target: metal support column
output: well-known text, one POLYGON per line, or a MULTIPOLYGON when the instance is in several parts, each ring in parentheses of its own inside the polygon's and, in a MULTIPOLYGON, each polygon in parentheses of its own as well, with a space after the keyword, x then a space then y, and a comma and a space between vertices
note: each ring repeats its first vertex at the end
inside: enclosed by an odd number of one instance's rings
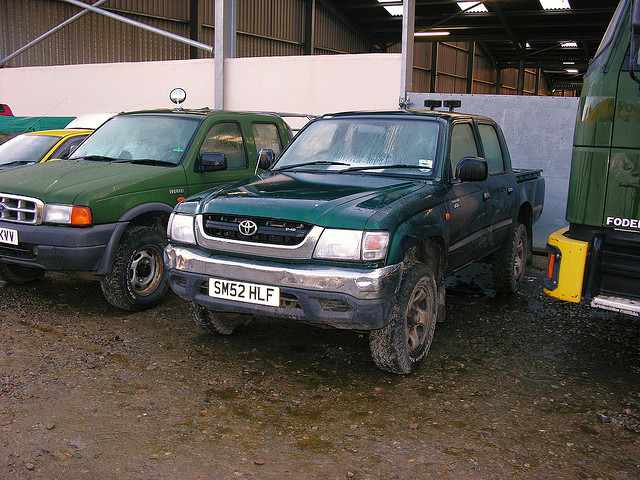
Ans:
POLYGON ((475 42, 469 42, 468 58, 467 69, 467 79, 466 94, 472 94, 474 74, 475 49, 475 42))
POLYGON ((214 108, 219 109, 224 109, 224 60, 227 58, 234 58, 236 54, 237 7, 237 0, 215 0, 215 48, 214 53, 215 57, 214 78, 214 108))
POLYGON ((438 42, 432 42, 431 65, 430 88, 430 93, 436 93, 437 89, 437 75, 438 53, 438 42))
MULTIPOLYGON (((190 0, 189 9, 189 23, 190 39, 196 41, 200 41, 202 33, 202 10, 200 0, 190 0)), ((190 58, 195 59, 199 58, 199 49, 193 46, 190 46, 190 58)))
POLYGON ((316 0, 305 0, 305 13, 304 52, 305 55, 313 55, 315 47, 315 30, 316 8, 316 0))
POLYGON ((518 76, 517 89, 517 94, 519 95, 523 95, 524 93, 525 79, 525 62, 522 58, 519 62, 518 76))
POLYGON ((408 94, 412 89, 414 52, 415 10, 415 0, 403 0, 402 34, 401 75, 401 88, 399 100, 400 108, 408 108, 408 94))

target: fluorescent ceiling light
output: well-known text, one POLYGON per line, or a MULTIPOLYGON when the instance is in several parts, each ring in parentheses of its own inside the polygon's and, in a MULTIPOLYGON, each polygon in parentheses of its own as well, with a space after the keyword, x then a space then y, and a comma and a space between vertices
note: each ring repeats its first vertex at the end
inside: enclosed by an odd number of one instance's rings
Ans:
MULTIPOLYGON (((481 13, 488 12, 488 11, 484 4, 480 4, 471 9, 466 11, 465 13, 481 13)), ((466 10, 464 9, 468 8, 477 3, 478 2, 470 1, 461 1, 456 3, 458 4, 458 5, 461 10, 466 10)))
POLYGON ((560 10, 571 9, 571 7, 568 0, 540 0, 541 7, 545 10, 560 10))
POLYGON ((565 65, 573 65, 576 63, 571 61, 570 61, 566 61, 562 63, 565 65))
POLYGON ((392 2, 381 0, 377 0, 387 11, 390 15, 395 16, 402 16, 403 12, 403 6, 401 5, 386 5, 389 3, 395 3, 397 2, 392 2))
POLYGON ((576 74, 580 72, 576 69, 567 69, 565 70, 569 73, 576 74))
POLYGON ((450 31, 428 31, 426 32, 415 32, 414 35, 416 37, 425 37, 442 36, 446 36, 450 35, 450 31))
POLYGON ((576 48, 578 47, 577 42, 573 41, 568 41, 570 42, 565 42, 561 44, 561 47, 566 48, 576 48))

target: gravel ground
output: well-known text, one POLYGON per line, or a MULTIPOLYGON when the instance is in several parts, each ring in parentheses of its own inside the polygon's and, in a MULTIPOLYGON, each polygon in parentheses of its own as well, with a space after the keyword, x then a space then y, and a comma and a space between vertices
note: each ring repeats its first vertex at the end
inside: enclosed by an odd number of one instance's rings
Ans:
POLYGON ((98 283, 57 274, 21 287, 0 283, 0 478, 5 479, 461 479, 640 479, 640 319, 556 301, 543 295, 540 280, 545 259, 536 257, 519 294, 503 296, 492 291, 487 266, 479 266, 448 280, 446 321, 438 324, 432 349, 423 367, 413 376, 393 376, 377 370, 369 355, 367 335, 259 319, 226 338, 202 333, 191 321, 185 303, 172 294, 157 308, 141 313, 124 313, 113 308, 102 297, 98 283))

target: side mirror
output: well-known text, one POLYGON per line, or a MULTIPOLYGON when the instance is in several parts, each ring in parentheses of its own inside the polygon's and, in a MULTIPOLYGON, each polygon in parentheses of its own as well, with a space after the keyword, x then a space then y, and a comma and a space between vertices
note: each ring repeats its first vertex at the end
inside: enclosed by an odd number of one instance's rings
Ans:
POLYGON ((225 154, 221 153, 202 153, 195 167, 195 171, 198 173, 209 172, 221 171, 227 169, 227 163, 226 159, 225 154))
POLYGON ((462 182, 475 181, 485 181, 488 177, 488 169, 486 161, 484 158, 472 157, 466 157, 459 162, 456 168, 455 177, 460 179, 462 182))
POLYGON ((263 170, 269 169, 273 164, 275 160, 275 155, 273 149, 261 149, 258 154, 258 158, 257 167, 263 170))

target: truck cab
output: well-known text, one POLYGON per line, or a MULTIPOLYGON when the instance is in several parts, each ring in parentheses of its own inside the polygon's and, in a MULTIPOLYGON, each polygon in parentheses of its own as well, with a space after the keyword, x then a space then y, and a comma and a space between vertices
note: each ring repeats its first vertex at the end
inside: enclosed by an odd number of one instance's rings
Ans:
POLYGON ((621 0, 598 50, 585 76, 577 115, 566 214, 569 227, 552 234, 548 242, 549 260, 544 289, 547 294, 558 299, 577 303, 583 301, 590 302, 592 306, 639 316, 640 311, 640 65, 638 54, 640 39, 640 11, 637 0, 621 0))

